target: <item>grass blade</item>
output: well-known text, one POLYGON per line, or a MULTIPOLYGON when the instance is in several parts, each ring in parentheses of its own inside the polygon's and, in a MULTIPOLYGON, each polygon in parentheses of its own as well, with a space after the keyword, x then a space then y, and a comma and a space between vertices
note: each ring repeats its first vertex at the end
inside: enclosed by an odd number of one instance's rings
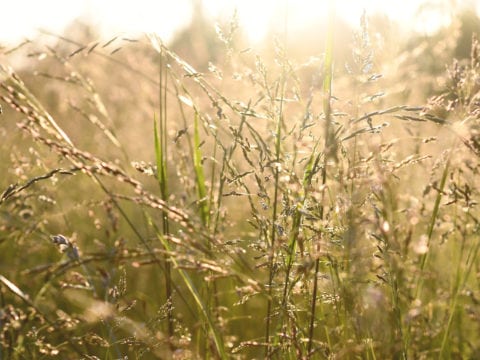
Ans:
POLYGON ((194 119, 194 148, 193 157, 194 169, 196 177, 196 184, 198 199, 200 215, 203 224, 207 227, 209 223, 209 207, 203 167, 202 160, 201 144, 199 130, 199 116, 198 112, 195 112, 194 119))
MULTIPOLYGON (((170 260, 174 266, 178 269, 178 272, 191 295, 192 295, 196 303, 200 310, 201 314, 208 325, 210 331, 213 338, 218 355, 222 359, 227 359, 227 357, 224 346, 223 340, 212 319, 210 312, 207 307, 202 300, 200 295, 188 273, 182 269, 179 268, 178 263, 175 257, 171 256, 170 260)), ((171 252, 171 249, 167 239, 160 234, 160 233, 156 233, 159 239, 167 251, 167 252, 171 252)))

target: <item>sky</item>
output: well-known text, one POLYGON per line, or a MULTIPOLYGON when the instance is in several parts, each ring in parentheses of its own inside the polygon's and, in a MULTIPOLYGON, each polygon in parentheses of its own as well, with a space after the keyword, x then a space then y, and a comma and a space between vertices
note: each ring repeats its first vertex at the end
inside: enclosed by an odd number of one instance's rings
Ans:
MULTIPOLYGON (((145 33, 155 33, 168 42, 175 31, 186 25, 194 15, 192 11, 192 0, 40 0, 2 0, 0 23, 0 44, 13 44, 35 35, 38 28, 46 29, 61 34, 63 28, 73 20, 79 17, 87 19, 99 28, 100 32, 107 38, 120 33, 129 35, 145 33)), ((288 29, 293 30, 309 22, 322 21, 326 19, 328 0, 202 0, 206 13, 214 19, 230 19, 236 8, 239 16, 240 23, 252 42, 260 40, 271 24, 283 27, 286 12, 288 29)), ((448 23, 450 16, 450 5, 469 2, 475 6, 480 14, 480 0, 369 0, 334 0, 337 15, 353 24, 358 24, 361 15, 364 10, 369 14, 380 12, 404 24, 408 28, 427 33, 435 30, 439 25, 448 23)))

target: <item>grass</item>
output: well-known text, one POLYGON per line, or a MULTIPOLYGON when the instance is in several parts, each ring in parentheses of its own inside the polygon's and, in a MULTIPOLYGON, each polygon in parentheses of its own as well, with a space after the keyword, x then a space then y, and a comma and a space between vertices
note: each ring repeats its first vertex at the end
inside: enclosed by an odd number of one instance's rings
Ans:
POLYGON ((383 359, 478 358, 479 227, 478 202, 480 45, 474 36, 469 60, 445 59, 448 69, 441 74, 416 71, 409 76, 389 69, 421 61, 415 54, 426 46, 383 54, 364 15, 349 44, 338 42, 339 30, 332 9, 321 58, 299 59, 287 35, 273 42, 273 51, 244 50, 236 21, 217 27, 218 39, 210 38, 216 64, 201 61, 203 53, 184 59, 177 52, 182 42, 167 46, 154 36, 136 40, 115 38, 105 42, 62 36, 54 47, 30 42, 2 53, 1 61, 28 53, 29 65, 22 69, 1 68, 2 136, 0 216, 0 359, 84 358, 237 359, 383 359), (428 87, 434 80, 439 84, 433 93, 428 87))

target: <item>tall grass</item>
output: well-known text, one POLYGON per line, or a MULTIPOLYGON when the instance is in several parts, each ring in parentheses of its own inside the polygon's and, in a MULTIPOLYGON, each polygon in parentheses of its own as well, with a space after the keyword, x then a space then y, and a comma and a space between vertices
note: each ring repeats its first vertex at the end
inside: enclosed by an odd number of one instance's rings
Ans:
POLYGON ((106 42, 82 42, 62 36, 55 47, 41 48, 33 42, 3 54, 3 60, 27 47, 30 55, 43 60, 17 72, 3 65, 0 74, 3 114, 0 216, 0 359, 43 358, 172 358, 369 359, 476 358, 480 351, 478 336, 478 214, 479 107, 480 45, 474 37, 469 61, 454 62, 442 76, 442 88, 423 103, 393 93, 406 80, 378 72, 399 59, 413 56, 410 51, 380 60, 381 49, 374 45, 365 15, 346 58, 341 55, 332 3, 321 58, 294 60, 288 37, 274 43, 271 54, 242 49, 236 43, 237 22, 216 29, 225 53, 217 53, 217 64, 192 64, 154 36, 137 40, 115 38, 106 42), (120 83, 103 73, 114 68, 119 70, 120 83))

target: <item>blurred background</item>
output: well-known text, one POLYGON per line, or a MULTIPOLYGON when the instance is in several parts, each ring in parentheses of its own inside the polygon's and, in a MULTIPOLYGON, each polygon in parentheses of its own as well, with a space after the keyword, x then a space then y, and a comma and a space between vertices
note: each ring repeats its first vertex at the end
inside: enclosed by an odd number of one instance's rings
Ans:
MULTIPOLYGON (((288 28, 292 33, 303 30, 308 27, 325 21, 326 7, 327 1, 307 0, 287 1, 265 0, 227 0, 182 0, 174 1, 162 0, 158 1, 146 0, 129 1, 97 0, 88 0, 69 2, 58 0, 48 0, 40 2, 32 0, 2 1, 2 15, 0 23, 0 42, 5 43, 13 43, 27 37, 34 36, 39 28, 60 33, 74 21, 80 21, 94 27, 101 34, 107 37, 114 33, 122 32, 129 33, 154 32, 166 41, 171 40, 175 34, 185 28, 193 20, 202 16, 215 20, 230 17, 236 9, 242 27, 251 42, 257 42, 263 39, 267 33, 280 25, 284 27, 285 13, 288 12, 288 28)), ((480 1, 474 0, 405 0, 400 2, 376 0, 335 0, 338 16, 349 24, 357 24, 364 9, 369 16, 382 15, 402 25, 402 32, 416 31, 422 33, 432 33, 440 27, 449 25, 456 13, 467 10, 478 13, 480 9, 480 1)))

